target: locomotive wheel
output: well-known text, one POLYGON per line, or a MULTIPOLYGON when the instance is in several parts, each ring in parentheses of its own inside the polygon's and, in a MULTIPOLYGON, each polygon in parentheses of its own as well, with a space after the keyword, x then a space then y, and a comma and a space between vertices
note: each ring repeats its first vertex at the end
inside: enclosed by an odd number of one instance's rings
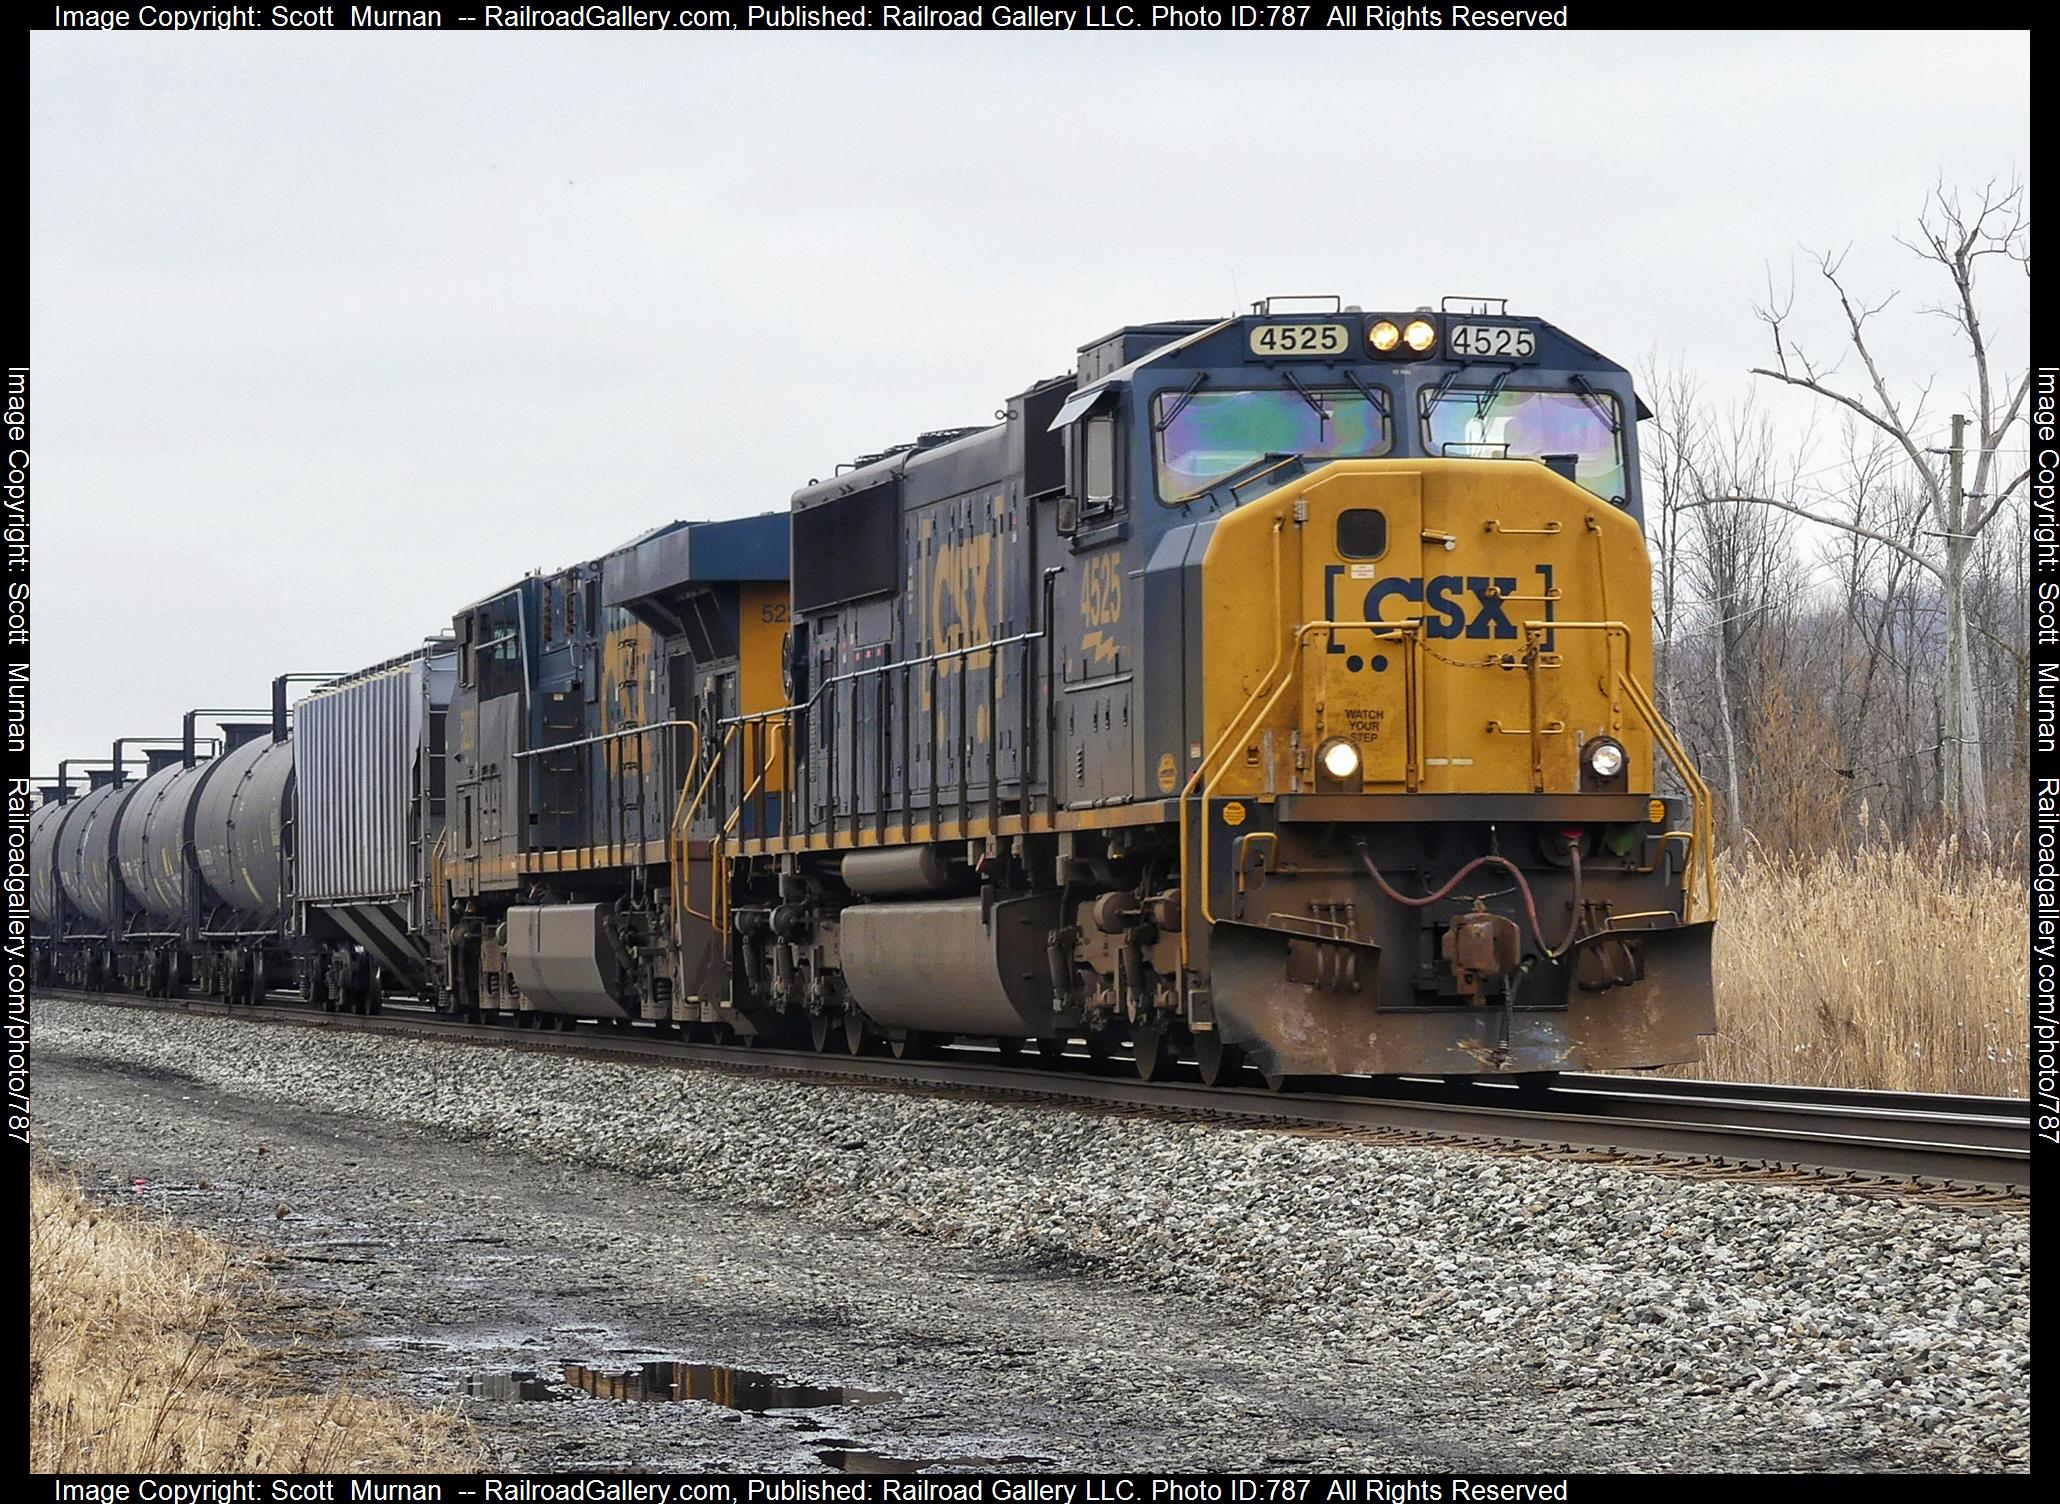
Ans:
POLYGON ((1261 1077, 1269 1091, 1280 1093, 1300 1088, 1302 1078, 1276 1070, 1270 1071, 1261 1071, 1261 1077))
POLYGON ((1218 1029, 1196 1031, 1193 1036, 1197 1063, 1202 1083, 1214 1087, 1234 1081, 1244 1068, 1243 1052, 1239 1047, 1225 1043, 1218 1029))
POLYGON ((1134 1064, 1139 1079, 1147 1082, 1166 1079, 1176 1062, 1171 1029, 1165 1022, 1133 1025, 1132 1032, 1134 1064))
POLYGON ((889 1051, 896 1060, 918 1059, 929 1053, 929 1039, 918 1031, 905 1031, 897 1037, 891 1037, 889 1041, 889 1051))
POLYGON ((843 1032, 837 1021, 824 1011, 809 1014, 809 1035, 812 1048, 818 1053, 829 1053, 841 1047, 843 1032))

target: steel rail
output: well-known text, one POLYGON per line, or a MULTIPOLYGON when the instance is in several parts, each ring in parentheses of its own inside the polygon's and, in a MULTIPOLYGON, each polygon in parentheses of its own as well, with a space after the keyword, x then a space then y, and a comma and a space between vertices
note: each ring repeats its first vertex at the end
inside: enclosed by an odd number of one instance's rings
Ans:
MULTIPOLYGON (((1911 1183, 1921 1189, 1942 1182, 2030 1191, 2030 1125, 2027 1104, 2013 1100, 1656 1078, 1568 1075, 1534 1098, 1493 1082, 1332 1080, 1311 1091, 1275 1093, 1256 1085, 1207 1087, 1191 1081, 1139 1081, 1119 1059, 1086 1071, 1006 1064, 994 1050, 949 1051, 939 1058, 899 1060, 781 1048, 690 1043, 632 1026, 555 1032, 468 1023, 419 1005, 389 1003, 383 1015, 329 1014, 277 995, 253 1019, 271 1024, 348 1030, 870 1085, 956 1092, 1296 1129, 1354 1129, 1494 1144, 1806 1169, 1911 1183)), ((168 1000, 40 988, 39 997, 216 1017, 249 1012, 214 999, 168 1000)))

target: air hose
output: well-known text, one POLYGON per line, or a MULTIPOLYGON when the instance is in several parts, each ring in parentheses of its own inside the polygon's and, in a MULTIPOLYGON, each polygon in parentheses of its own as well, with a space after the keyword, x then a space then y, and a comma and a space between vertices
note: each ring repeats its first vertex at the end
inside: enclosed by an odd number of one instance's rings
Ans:
POLYGON ((1498 854, 1485 854, 1470 861, 1442 886, 1425 897, 1409 897, 1393 888, 1378 869, 1364 840, 1354 842, 1365 869, 1383 894, 1393 902, 1411 908, 1425 908, 1446 898, 1470 875, 1482 867, 1495 866, 1506 870, 1514 880, 1535 938, 1547 959, 1558 959, 1570 949, 1578 932, 1582 911, 1582 867, 1579 840, 1569 841, 1569 852, 1572 877, 1572 912, 1565 937, 1556 948, 1548 943, 1543 932, 1533 892, 1523 872, 1510 860, 1498 854))

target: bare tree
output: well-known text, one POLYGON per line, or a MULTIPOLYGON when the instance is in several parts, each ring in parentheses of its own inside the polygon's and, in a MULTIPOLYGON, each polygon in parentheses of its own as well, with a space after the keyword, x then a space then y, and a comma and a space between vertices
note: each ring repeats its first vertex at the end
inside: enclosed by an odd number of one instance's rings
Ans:
POLYGON ((1754 311, 1770 328, 1777 357, 1774 368, 1754 368, 1753 374, 1798 387, 1846 409, 1884 434, 1909 457, 1936 530, 1914 541, 1870 528, 1852 514, 1782 496, 1739 494, 1711 498, 1772 507, 1864 537, 1909 559, 1938 581, 1944 596, 1948 663, 1944 702, 1942 803, 1970 834, 1986 835, 1987 817, 1980 726, 1967 614, 1968 569, 1980 536, 2028 479, 2029 467, 1999 486, 2001 444, 2024 416, 2030 372, 1997 384, 1975 290, 1981 262, 1996 256, 2018 264, 2029 274, 2029 223, 2021 184, 2000 189, 1991 181, 1971 204, 1940 184, 1918 219, 1919 240, 1900 242, 1940 271, 1952 286, 1950 300, 1922 310, 1946 318, 1966 341, 1973 381, 1965 400, 1973 407, 1976 442, 1971 486, 1964 472, 1964 416, 1952 418, 1953 441, 1938 465, 1924 443, 1929 381, 1906 410, 1898 403, 1868 341, 1867 323, 1892 303, 1895 293, 1871 305, 1853 295, 1840 275, 1845 253, 1812 256, 1843 312, 1851 353, 1858 355, 1867 380, 1856 394, 1835 383, 1839 362, 1823 365, 1801 350, 1785 329, 1794 296, 1774 297, 1754 311))
POLYGON ((1697 494, 1694 478, 1696 453, 1704 424, 1698 382, 1678 361, 1662 367, 1656 349, 1649 354, 1639 379, 1654 412, 1650 439, 1641 445, 1641 459, 1646 475, 1647 536, 1654 563, 1657 690, 1659 709, 1670 720, 1678 719, 1675 692, 1678 640, 1684 607, 1681 570, 1685 507, 1697 494))
POLYGON ((1735 840, 1746 834, 1747 806, 1741 774, 1752 758, 1752 722, 1746 716, 1762 701, 1769 632, 1796 603, 1792 564, 1792 525, 1741 498, 1793 490, 1793 462, 1779 459, 1772 422, 1750 397, 1696 432, 1693 446, 1682 449, 1680 462, 1696 480, 1700 498, 1680 505, 1692 522, 1682 550, 1682 577, 1707 614, 1705 633, 1717 714, 1716 742, 1722 758, 1728 834, 1735 840))

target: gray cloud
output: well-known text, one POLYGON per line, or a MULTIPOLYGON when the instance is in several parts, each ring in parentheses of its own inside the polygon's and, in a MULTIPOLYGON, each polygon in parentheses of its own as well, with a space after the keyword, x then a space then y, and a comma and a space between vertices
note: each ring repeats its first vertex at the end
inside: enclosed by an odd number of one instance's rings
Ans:
MULTIPOLYGON (((1676 349, 1729 393, 1765 346, 1747 304, 1799 244, 1861 243, 1853 266, 1880 288, 1911 282, 1887 235, 1907 223, 1933 178, 1976 179, 2020 168, 2028 113, 2028 39, 2007 34, 1421 36, 92 36, 41 33, 32 38, 32 335, 36 371, 35 748, 38 765, 172 727, 186 705, 255 699, 279 670, 347 668, 399 652, 461 605, 531 568, 591 556, 661 520, 767 510, 840 460, 928 428, 984 420, 1008 392, 1067 367, 1075 346, 1123 322, 1217 312, 1267 292, 1337 291, 1354 303, 1416 305, 1450 292, 1502 294, 1623 359, 1676 349)), ((1937 366, 1937 331, 1911 320, 1890 345, 1917 375, 1937 366)))

